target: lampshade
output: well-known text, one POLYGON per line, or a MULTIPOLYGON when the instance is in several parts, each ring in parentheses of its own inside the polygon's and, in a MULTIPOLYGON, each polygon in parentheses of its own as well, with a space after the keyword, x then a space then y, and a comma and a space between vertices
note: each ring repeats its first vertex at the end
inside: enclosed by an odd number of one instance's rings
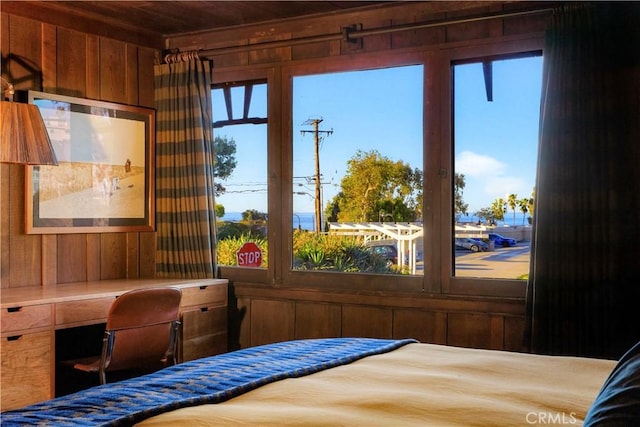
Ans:
POLYGON ((1 108, 0 123, 0 162, 7 163, 15 163, 35 165, 57 165, 58 162, 46 128, 38 107, 36 105, 14 102, 0 101, 1 108))

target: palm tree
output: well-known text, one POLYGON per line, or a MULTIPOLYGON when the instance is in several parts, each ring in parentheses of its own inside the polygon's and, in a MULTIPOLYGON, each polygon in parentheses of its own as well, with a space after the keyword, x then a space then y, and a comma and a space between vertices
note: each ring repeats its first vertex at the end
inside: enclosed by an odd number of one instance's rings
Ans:
POLYGON ((523 217, 522 224, 525 225, 526 214, 529 212, 529 206, 530 208, 532 202, 530 201, 533 200, 528 198, 524 198, 517 201, 519 207, 521 212, 523 213, 523 217))
POLYGON ((495 218, 495 220, 504 220, 504 214, 506 210, 505 208, 506 204, 505 200, 501 198, 498 198, 493 201, 491 208, 491 210, 493 214, 493 218, 495 218))
POLYGON ((513 212, 513 223, 515 226, 515 219, 516 207, 518 206, 517 195, 513 193, 508 195, 508 198, 507 203, 513 212))

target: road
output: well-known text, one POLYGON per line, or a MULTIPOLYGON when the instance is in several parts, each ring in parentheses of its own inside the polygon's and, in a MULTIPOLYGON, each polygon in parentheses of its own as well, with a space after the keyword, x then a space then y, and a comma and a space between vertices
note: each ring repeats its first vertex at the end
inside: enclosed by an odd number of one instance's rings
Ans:
POLYGON ((459 277, 507 278, 513 279, 529 273, 530 249, 529 242, 520 242, 517 246, 505 248, 498 248, 493 251, 487 252, 480 252, 474 253, 467 250, 456 250, 455 265, 455 275, 459 277))

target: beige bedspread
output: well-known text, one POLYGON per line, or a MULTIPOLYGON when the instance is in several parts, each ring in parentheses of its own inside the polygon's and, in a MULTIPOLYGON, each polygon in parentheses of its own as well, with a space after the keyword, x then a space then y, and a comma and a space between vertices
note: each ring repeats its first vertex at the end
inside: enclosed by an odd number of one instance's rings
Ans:
POLYGON ((338 367, 301 378, 287 379, 267 385, 223 403, 181 409, 151 418, 137 425, 147 427, 170 426, 209 426, 232 425, 271 426, 296 425, 317 426, 472 426, 581 425, 585 415, 606 377, 615 365, 614 361, 566 357, 541 356, 517 353, 460 348, 427 344, 409 344, 390 353, 368 357, 348 365, 338 367))

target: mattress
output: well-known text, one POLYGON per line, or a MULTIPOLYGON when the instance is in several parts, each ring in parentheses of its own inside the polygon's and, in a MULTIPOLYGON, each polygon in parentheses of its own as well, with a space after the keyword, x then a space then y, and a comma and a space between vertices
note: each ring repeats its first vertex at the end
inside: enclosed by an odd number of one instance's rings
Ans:
POLYGON ((184 425, 203 426, 238 425, 269 426, 301 425, 310 426, 462 426, 581 425, 589 408, 614 365, 615 361, 570 357, 546 356, 509 352, 461 348, 427 344, 411 343, 384 354, 373 355, 346 365, 339 366, 303 377, 286 379, 269 384, 222 403, 185 408, 147 419, 137 425, 141 427, 154 427, 184 425))
POLYGON ((1 414, 2 426, 129 426, 152 427, 244 425, 265 426, 489 426, 582 424, 587 412, 617 362, 575 357, 546 356, 502 351, 483 350, 419 343, 413 340, 384 340, 364 338, 334 338, 311 340, 296 340, 250 348, 179 364, 145 376, 108 384, 1 414))

